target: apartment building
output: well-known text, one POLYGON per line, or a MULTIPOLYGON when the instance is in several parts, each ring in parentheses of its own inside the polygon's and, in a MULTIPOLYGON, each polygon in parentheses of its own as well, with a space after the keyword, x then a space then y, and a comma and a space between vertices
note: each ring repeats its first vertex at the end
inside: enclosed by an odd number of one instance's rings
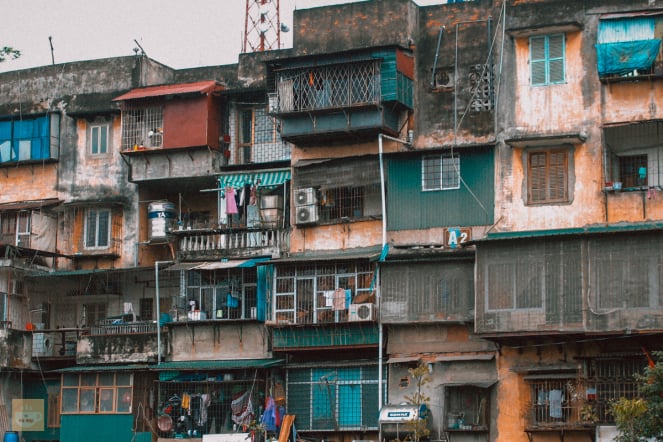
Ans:
POLYGON ((240 54, 237 64, 174 70, 142 55, 56 65, 0 74, 0 164, 5 192, 0 196, 2 297, 0 431, 17 430, 26 441, 132 440, 145 441, 245 437, 246 432, 278 438, 279 426, 260 420, 273 409, 292 417, 298 439, 335 441, 403 439, 411 430, 407 420, 425 410, 409 402, 418 387, 409 370, 425 364, 428 439, 442 441, 610 440, 615 432, 609 401, 638 394, 633 377, 661 347, 660 230, 659 135, 661 8, 652 2, 464 1, 422 6, 407 0, 375 0, 294 11, 292 49, 240 54))

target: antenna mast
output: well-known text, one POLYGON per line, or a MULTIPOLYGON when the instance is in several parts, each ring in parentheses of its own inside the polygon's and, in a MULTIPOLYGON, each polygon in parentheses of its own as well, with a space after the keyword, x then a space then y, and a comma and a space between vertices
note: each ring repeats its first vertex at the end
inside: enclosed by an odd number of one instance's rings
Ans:
POLYGON ((281 31, 280 20, 280 0, 246 0, 246 9, 244 37, 242 51, 244 53, 280 49, 280 35, 281 31))

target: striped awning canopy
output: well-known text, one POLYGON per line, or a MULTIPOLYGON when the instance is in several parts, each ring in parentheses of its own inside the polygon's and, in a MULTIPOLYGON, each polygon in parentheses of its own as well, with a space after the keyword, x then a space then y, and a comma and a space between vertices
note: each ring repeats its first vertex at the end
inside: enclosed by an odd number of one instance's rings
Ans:
POLYGON ((223 174, 218 176, 219 188, 231 187, 236 188, 242 187, 246 184, 255 185, 259 187, 272 187, 280 185, 291 179, 291 173, 289 168, 285 169, 278 169, 249 172, 243 171, 245 172, 223 174))

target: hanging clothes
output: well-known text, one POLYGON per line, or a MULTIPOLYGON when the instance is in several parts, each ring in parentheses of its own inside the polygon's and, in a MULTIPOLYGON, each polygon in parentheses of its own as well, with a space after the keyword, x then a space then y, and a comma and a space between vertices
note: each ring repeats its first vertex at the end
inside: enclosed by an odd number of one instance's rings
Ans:
POLYGON ((225 192, 220 192, 219 199, 220 197, 219 206, 219 225, 223 225, 227 224, 228 221, 227 216, 227 208, 226 197, 225 192))
POLYGON ((235 189, 229 186, 226 190, 226 212, 228 215, 237 214, 239 213, 237 206, 235 189))
POLYGON ((339 288, 334 291, 333 298, 333 304, 332 309, 337 311, 340 310, 344 310, 346 307, 346 293, 344 289, 340 288, 339 288))

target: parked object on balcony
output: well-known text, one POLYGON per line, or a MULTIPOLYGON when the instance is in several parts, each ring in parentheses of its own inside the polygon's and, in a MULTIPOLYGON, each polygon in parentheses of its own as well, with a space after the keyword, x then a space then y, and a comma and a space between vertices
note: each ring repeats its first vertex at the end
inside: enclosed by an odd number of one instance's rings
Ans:
POLYGON ((622 189, 622 183, 620 182, 613 182, 612 189, 618 191, 622 189))

